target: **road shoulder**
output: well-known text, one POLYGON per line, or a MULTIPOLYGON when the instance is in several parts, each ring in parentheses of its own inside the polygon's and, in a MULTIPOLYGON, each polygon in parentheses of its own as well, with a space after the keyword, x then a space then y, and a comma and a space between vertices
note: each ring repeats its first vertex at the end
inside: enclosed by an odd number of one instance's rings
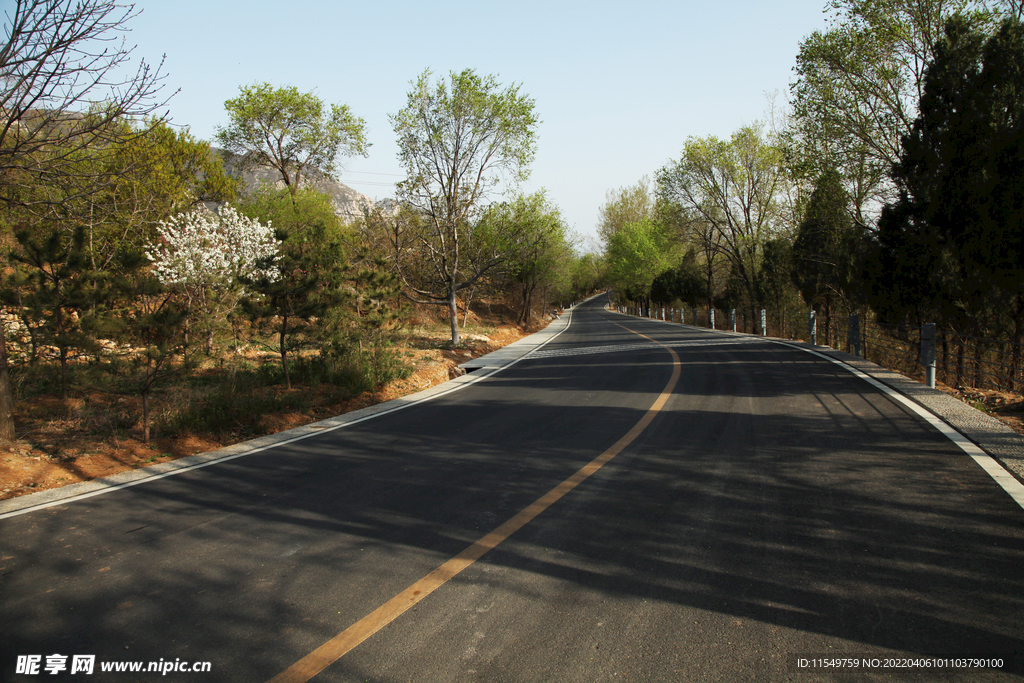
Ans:
POLYGON ((198 454, 119 473, 109 476, 0 501, 0 518, 36 509, 49 507, 79 498, 98 495, 108 491, 135 485, 252 454, 277 446, 361 422, 414 405, 451 392, 481 380, 508 367, 548 342, 567 328, 571 321, 571 312, 567 312, 539 331, 468 363, 467 374, 412 394, 333 417, 198 454))

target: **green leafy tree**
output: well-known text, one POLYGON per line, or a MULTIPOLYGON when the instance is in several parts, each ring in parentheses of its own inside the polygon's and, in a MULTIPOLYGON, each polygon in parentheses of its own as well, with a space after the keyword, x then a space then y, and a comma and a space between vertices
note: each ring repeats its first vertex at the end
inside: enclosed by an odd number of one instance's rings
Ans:
POLYGON ((629 299, 645 301, 650 297, 652 282, 660 275, 673 267, 676 256, 676 246, 664 226, 655 222, 648 217, 635 223, 628 223, 610 238, 606 252, 609 281, 629 299))
POLYGON ((289 352, 296 348, 299 335, 310 327, 314 319, 324 315, 333 307, 345 303, 345 293, 330 273, 319 268, 320 264, 310 254, 287 248, 288 234, 278 230, 278 236, 286 246, 284 252, 278 260, 281 277, 274 280, 262 278, 246 282, 248 289, 254 294, 243 300, 243 307, 253 319, 271 326, 278 338, 278 351, 280 355, 286 390, 292 387, 289 367, 289 352))
POLYGON ((253 320, 271 328, 277 337, 286 389, 292 386, 289 353, 305 343, 321 348, 330 347, 341 351, 354 336, 358 347, 362 332, 378 329, 391 320, 387 309, 391 299, 385 291, 394 278, 378 272, 381 265, 366 254, 357 254, 358 266, 353 265, 353 249, 346 245, 353 236, 334 213, 329 197, 310 188, 291 194, 290 190, 280 191, 265 185, 241 204, 239 209, 251 217, 272 225, 281 244, 281 252, 276 264, 280 273, 280 278, 253 278, 245 280, 252 294, 243 302, 245 310, 253 320))
POLYGON ((679 263, 673 268, 664 272, 655 278, 651 286, 651 298, 653 302, 664 305, 668 305, 677 301, 694 308, 708 300, 709 296, 707 287, 707 283, 698 260, 698 251, 691 246, 683 255, 679 263))
MULTIPOLYGON (((479 229, 490 231, 494 239, 500 242, 500 252, 507 254, 502 282, 518 290, 520 297, 518 324, 529 324, 535 294, 539 288, 555 290, 561 285, 569 247, 567 229, 558 209, 548 200, 544 191, 527 195, 520 195, 511 201, 492 205, 484 215, 479 229)), ((547 297, 541 296, 545 306, 547 297)))
POLYGON ((320 98, 311 93, 303 93, 293 86, 276 88, 268 83, 258 83, 240 88, 240 95, 225 102, 230 121, 227 126, 218 128, 215 138, 224 150, 240 156, 242 168, 270 167, 277 171, 293 196, 298 192, 303 173, 317 172, 336 179, 338 156, 367 155, 366 122, 352 113, 347 105, 331 104, 329 112, 320 98))
POLYGON ((504 179, 514 183, 526 179, 535 153, 537 120, 533 100, 521 93, 517 83, 502 89, 495 76, 481 76, 468 69, 432 84, 430 70, 424 71, 412 84, 405 107, 390 118, 398 139, 399 157, 407 176, 398 186, 398 197, 410 210, 406 221, 395 223, 390 242, 396 270, 415 301, 448 306, 452 345, 459 343, 457 295, 477 282, 505 259, 505 254, 483 247, 488 243, 474 234, 484 203, 504 179), (417 255, 416 262, 404 256, 410 250, 417 255))
POLYGON ((292 193, 290 188, 281 189, 269 184, 261 184, 252 192, 240 198, 236 208, 244 215, 287 232, 291 248, 310 253, 322 248, 334 249, 328 245, 339 243, 349 243, 358 240, 353 228, 348 227, 336 213, 330 196, 313 188, 307 187, 292 193))
POLYGON ((834 170, 826 170, 819 179, 812 194, 792 247, 791 254, 793 260, 792 277, 806 303, 816 310, 823 310, 825 315, 826 344, 836 306, 842 303, 849 309, 857 298, 860 260, 865 242, 863 231, 856 226, 850 215, 850 199, 844 188, 839 173, 834 170))
POLYGON ((112 177, 81 168, 76 159, 77 152, 107 148, 124 137, 123 119, 141 119, 162 107, 167 100, 160 97, 162 74, 142 60, 132 69, 132 50, 123 41, 111 46, 113 35, 124 30, 137 12, 133 5, 121 5, 105 0, 15 0, 6 13, 3 42, 0 48, 0 173, 4 180, 0 187, 0 200, 10 205, 42 204, 50 200, 39 196, 26 198, 21 191, 45 176, 50 184, 64 182, 88 192, 112 177))
POLYGON ((760 299, 768 309, 778 315, 783 333, 787 328, 787 322, 790 312, 799 308, 803 311, 803 303, 793 280, 794 262, 792 253, 793 245, 789 237, 780 237, 767 241, 764 246, 761 270, 761 275, 759 279, 760 299))
POLYGON ((384 259, 375 256, 363 246, 353 255, 347 287, 350 294, 354 294, 354 310, 335 307, 328 314, 329 321, 327 352, 333 360, 344 361, 355 358, 361 387, 365 389, 375 388, 399 376, 404 376, 407 370, 393 344, 395 331, 400 326, 403 309, 400 299, 402 292, 401 283, 384 259))
POLYGON ((187 130, 177 131, 161 121, 147 121, 141 126, 122 119, 120 138, 99 148, 77 150, 71 155, 80 176, 87 179, 87 187, 61 180, 52 183, 44 176, 21 194, 33 204, 32 208, 16 210, 19 225, 41 237, 54 227, 63 228, 67 240, 79 225, 85 230, 87 255, 91 266, 97 271, 116 266, 116 257, 123 250, 141 250, 154 239, 158 224, 178 212, 192 208, 203 202, 227 202, 233 199, 238 184, 226 174, 219 158, 212 154, 209 145, 192 137, 187 130), (108 179, 101 184, 93 183, 93 177, 108 179))
POLYGON ((795 69, 797 78, 791 86, 792 122, 789 139, 790 162, 800 176, 812 182, 828 168, 839 169, 851 196, 854 219, 861 225, 870 225, 878 205, 893 198, 893 186, 887 174, 901 154, 901 137, 910 133, 922 93, 925 68, 934 56, 933 48, 942 35, 944 21, 952 15, 969 14, 975 21, 991 25, 991 14, 985 3, 974 0, 830 0, 827 6, 833 17, 827 30, 814 32, 801 42, 795 69))
POLYGON ((117 179, 104 189, 85 198, 74 211, 86 227, 91 261, 96 268, 105 269, 114 264, 113 256, 123 251, 141 252, 152 240, 160 223, 181 212, 196 208, 204 203, 228 203, 234 201, 239 188, 239 182, 227 174, 221 161, 207 142, 196 139, 187 129, 176 130, 164 122, 147 122, 145 129, 133 128, 137 134, 125 136, 125 140, 115 145, 113 157, 106 161, 108 169, 117 179))
POLYGON ((622 187, 615 191, 607 191, 605 203, 600 207, 597 228, 598 236, 606 245, 611 237, 629 223, 635 223, 647 218, 654 218, 656 199, 650 188, 650 179, 646 176, 634 185, 622 187))
POLYGON ((688 139, 680 159, 662 168, 658 175, 659 197, 668 204, 674 204, 691 213, 693 222, 705 231, 704 244, 713 245, 713 251, 727 259, 732 275, 750 306, 753 320, 758 290, 757 282, 764 243, 787 231, 787 222, 792 209, 788 208, 790 181, 781 146, 765 138, 759 126, 747 126, 739 130, 727 141, 713 137, 688 139))
POLYGON ((606 267, 605 260, 602 254, 592 253, 585 253, 574 258, 571 279, 571 296, 578 299, 589 295, 601 287, 606 279, 606 267))
POLYGON ((1024 32, 1019 21, 1008 19, 994 35, 987 36, 960 17, 947 22, 945 38, 936 45, 934 61, 928 66, 920 109, 911 134, 904 138, 901 160, 892 171, 900 198, 884 208, 879 226, 879 249, 871 267, 872 305, 888 319, 911 314, 931 317, 946 326, 976 334, 995 335, 1008 317, 995 311, 1011 309, 1015 335, 1019 338, 1024 324, 1024 216, 1020 208, 1024 199, 1024 45, 1024 32))

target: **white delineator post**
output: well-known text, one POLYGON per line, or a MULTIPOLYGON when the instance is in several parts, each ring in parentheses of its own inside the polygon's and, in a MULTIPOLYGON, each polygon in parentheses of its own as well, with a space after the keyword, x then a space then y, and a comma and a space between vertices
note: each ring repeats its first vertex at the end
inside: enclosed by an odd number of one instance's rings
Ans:
POLYGON ((926 323, 921 326, 921 337, 920 360, 921 364, 925 367, 927 385, 931 388, 935 389, 936 357, 936 325, 933 323, 926 323))

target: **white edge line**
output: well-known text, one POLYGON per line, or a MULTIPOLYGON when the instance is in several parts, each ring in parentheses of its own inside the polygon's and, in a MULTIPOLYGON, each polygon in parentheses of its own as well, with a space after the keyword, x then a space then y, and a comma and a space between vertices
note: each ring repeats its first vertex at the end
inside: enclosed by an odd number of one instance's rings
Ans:
MULTIPOLYGON (((1024 510, 1024 485, 1011 474, 997 461, 942 418, 896 390, 841 360, 802 346, 766 337, 705 328, 654 319, 649 319, 653 322, 669 323, 679 327, 686 327, 730 336, 734 335, 748 337, 754 340, 765 341, 781 345, 817 356, 837 365, 870 384, 890 397, 907 407, 934 427, 974 460, 1020 507, 1024 510)), ((637 317, 614 310, 612 312, 631 317, 637 317)))
POLYGON ((786 342, 768 339, 767 341, 803 351, 822 358, 839 366, 883 392, 893 399, 904 405, 933 426, 973 459, 1020 507, 1024 510, 1024 485, 1014 477, 999 463, 946 421, 903 394, 843 361, 805 347, 792 344, 786 342))
POLYGON ((447 390, 417 399, 408 399, 400 405, 353 420, 288 439, 254 448, 245 452, 214 459, 162 473, 48 502, 34 505, 0 514, 0 520, 56 506, 63 505, 172 476, 233 460, 330 432, 396 412, 449 394, 488 378, 524 360, 569 329, 575 307, 568 310, 568 319, 563 329, 557 332, 522 356, 485 374, 477 375, 469 379, 464 379, 468 375, 463 375, 457 385, 447 390))

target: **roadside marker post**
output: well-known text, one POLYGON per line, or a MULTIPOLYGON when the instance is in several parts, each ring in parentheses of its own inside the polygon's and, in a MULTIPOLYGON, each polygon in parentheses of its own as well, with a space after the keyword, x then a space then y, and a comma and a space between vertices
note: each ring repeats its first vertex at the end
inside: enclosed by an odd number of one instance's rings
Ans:
POLYGON ((921 336, 920 363, 925 367, 927 383, 928 387, 934 389, 936 380, 936 324, 932 323, 926 323, 921 326, 921 336))
POLYGON ((848 343, 855 356, 861 357, 861 343, 859 322, 859 318, 857 314, 854 314, 849 317, 848 328, 848 343))

